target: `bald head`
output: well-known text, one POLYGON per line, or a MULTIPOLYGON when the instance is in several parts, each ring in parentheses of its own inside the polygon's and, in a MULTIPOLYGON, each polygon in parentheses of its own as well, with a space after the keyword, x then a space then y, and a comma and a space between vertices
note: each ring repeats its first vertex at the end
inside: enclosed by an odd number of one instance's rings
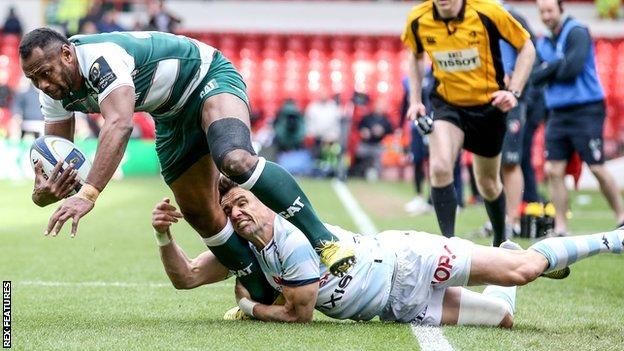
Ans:
POLYGON ((536 2, 540 13, 540 17, 542 21, 552 32, 556 32, 559 28, 561 23, 562 13, 562 9, 561 0, 537 0, 536 2))

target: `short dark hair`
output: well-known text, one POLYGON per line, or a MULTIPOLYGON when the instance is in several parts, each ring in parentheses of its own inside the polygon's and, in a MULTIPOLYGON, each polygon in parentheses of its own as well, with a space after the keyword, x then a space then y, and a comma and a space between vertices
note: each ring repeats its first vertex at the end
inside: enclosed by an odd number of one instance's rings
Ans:
POLYGON ((25 59, 29 57, 34 49, 39 48, 44 49, 53 44, 70 44, 69 40, 62 34, 52 29, 46 27, 42 27, 33 30, 25 35, 24 36, 20 43, 19 50, 20 58, 25 59))
POLYGON ((233 189, 238 187, 239 185, 225 176, 221 175, 219 181, 218 186, 219 192, 219 196, 220 202, 224 196, 230 191, 233 189))

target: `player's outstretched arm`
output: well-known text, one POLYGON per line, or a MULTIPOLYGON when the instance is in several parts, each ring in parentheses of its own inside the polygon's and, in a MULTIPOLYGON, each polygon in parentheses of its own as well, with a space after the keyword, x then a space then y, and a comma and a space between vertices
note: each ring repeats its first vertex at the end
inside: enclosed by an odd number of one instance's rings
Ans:
POLYGON ((184 216, 171 204, 169 199, 166 198, 159 202, 156 206, 152 213, 152 224, 160 250, 161 260, 168 276, 173 285, 177 289, 191 289, 203 285, 221 281, 227 278, 229 273, 228 269, 220 263, 214 255, 209 250, 204 252, 194 259, 189 259, 183 249, 175 243, 170 231, 170 226, 184 216))
POLYGON ((134 87, 124 85, 113 90, 102 102, 100 106, 105 122, 99 136, 98 146, 93 164, 85 183, 77 194, 67 199, 63 203, 50 218, 45 234, 51 233, 55 237, 60 231, 67 220, 72 219, 71 238, 76 235, 79 220, 92 209, 99 194, 110 180, 122 159, 128 141, 132 131, 132 119, 134 111, 134 87))
POLYGON ((237 302, 242 311, 246 314, 254 317, 263 321, 304 323, 312 321, 314 308, 318 293, 318 282, 313 283, 301 286, 284 286, 282 291, 285 301, 284 305, 264 305, 251 300, 249 293, 237 279, 235 291, 237 302))
POLYGON ((104 120, 104 124, 99 135, 98 146, 92 167, 87 178, 86 182, 100 191, 107 185, 122 159, 124 153, 133 128, 132 118, 133 118, 135 104, 134 97, 135 95, 134 88, 130 86, 121 86, 112 91, 101 103, 100 107, 104 120))

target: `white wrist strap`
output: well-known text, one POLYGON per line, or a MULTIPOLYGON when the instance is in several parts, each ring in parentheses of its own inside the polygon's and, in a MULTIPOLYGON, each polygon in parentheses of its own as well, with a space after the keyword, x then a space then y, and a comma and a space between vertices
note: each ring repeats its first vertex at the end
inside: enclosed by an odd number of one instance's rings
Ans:
POLYGON ((243 312, 244 313, 249 316, 254 316, 253 311, 254 306, 258 304, 244 297, 239 300, 238 304, 240 308, 243 312))
POLYGON ((171 241, 170 236, 165 232, 166 233, 161 233, 155 230, 154 231, 154 235, 155 235, 158 246, 162 247, 163 246, 168 245, 171 241))

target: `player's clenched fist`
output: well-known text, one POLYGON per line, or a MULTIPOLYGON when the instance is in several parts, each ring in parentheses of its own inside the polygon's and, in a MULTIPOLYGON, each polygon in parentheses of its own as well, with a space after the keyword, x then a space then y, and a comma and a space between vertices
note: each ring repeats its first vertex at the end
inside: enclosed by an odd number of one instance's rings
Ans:
POLYGON ((152 213, 152 225, 155 231, 159 233, 167 233, 172 223, 177 223, 179 218, 183 218, 183 215, 178 211, 176 207, 170 204, 170 198, 165 198, 157 204, 152 213))

